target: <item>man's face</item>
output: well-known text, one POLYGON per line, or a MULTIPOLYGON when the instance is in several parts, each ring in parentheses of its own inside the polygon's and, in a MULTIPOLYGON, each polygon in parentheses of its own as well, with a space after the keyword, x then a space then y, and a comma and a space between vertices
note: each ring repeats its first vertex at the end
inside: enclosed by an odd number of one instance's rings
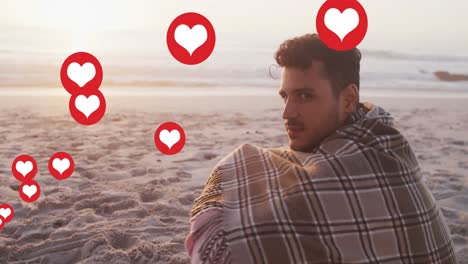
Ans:
POLYGON ((283 116, 289 139, 289 145, 291 149, 304 152, 309 152, 315 147, 324 139, 336 130, 344 120, 344 113, 342 113, 340 100, 333 95, 331 82, 324 76, 322 63, 314 61, 307 70, 285 67, 282 72, 281 86, 279 93, 285 102, 283 116))

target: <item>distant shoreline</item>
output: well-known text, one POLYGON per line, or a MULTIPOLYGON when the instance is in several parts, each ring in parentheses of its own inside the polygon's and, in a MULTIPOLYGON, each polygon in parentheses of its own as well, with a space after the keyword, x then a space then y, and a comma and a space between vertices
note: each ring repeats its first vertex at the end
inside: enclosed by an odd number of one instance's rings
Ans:
MULTIPOLYGON (((224 87, 173 87, 169 86, 161 87, 145 87, 125 86, 117 87, 101 86, 100 91, 107 97, 178 97, 182 98, 219 97, 266 97, 279 98, 277 91, 278 87, 268 87, 264 86, 255 88, 242 86, 224 87)), ((386 87, 375 87, 363 86, 360 92, 361 97, 396 98, 468 98, 468 89, 427 89, 415 88, 411 89, 401 88, 394 89, 386 87)), ((60 86, 49 87, 18 87, 0 88, 0 97, 18 97, 22 98, 31 97, 69 97, 70 95, 67 91, 60 86)))

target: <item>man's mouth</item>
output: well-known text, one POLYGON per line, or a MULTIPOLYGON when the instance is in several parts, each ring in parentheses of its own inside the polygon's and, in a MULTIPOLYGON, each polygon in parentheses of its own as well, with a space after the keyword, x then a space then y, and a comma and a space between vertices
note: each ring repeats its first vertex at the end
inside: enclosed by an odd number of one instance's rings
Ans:
POLYGON ((288 126, 286 127, 287 129, 288 136, 293 138, 298 136, 304 129, 305 128, 294 126, 288 126))

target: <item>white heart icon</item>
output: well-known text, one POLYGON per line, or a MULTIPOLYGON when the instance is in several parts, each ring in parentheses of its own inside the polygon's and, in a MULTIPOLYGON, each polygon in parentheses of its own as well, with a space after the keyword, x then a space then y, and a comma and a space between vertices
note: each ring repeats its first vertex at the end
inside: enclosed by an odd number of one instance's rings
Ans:
POLYGON ((330 8, 325 14, 324 20, 326 27, 336 34, 342 42, 346 35, 357 27, 359 23, 359 15, 354 9, 350 8, 346 9, 342 14, 337 8, 330 8))
POLYGON ((185 48, 191 55, 194 51, 206 42, 207 38, 207 32, 206 28, 202 25, 198 24, 191 29, 185 24, 180 24, 176 29, 174 34, 175 40, 178 44, 185 48))
POLYGON ((22 188, 23 193, 27 195, 30 199, 37 191, 37 187, 34 185, 24 185, 22 188))
POLYGON ((79 95, 75 100, 75 107, 81 112, 88 118, 94 112, 98 109, 100 105, 100 101, 98 97, 96 95, 92 95, 88 97, 87 97, 83 95, 79 95))
POLYGON ((79 64, 75 62, 71 63, 70 63, 67 69, 67 74, 70 79, 76 83, 80 87, 82 87, 87 83, 94 78, 96 72, 95 68, 93 64, 88 62, 83 64, 82 66, 79 64))
POLYGON ((61 175, 65 171, 70 167, 70 163, 69 159, 65 158, 60 160, 59 158, 55 158, 52 163, 53 168, 59 172, 61 175))
POLYGON ((159 137, 160 141, 166 145, 169 149, 180 140, 180 135, 179 131, 175 129, 170 132, 167 130, 165 129, 160 132, 159 137))
POLYGON ((0 215, 5 219, 7 219, 11 214, 11 209, 9 208, 0 208, 0 215))
POLYGON ((31 161, 24 162, 20 161, 18 161, 15 166, 16 170, 21 173, 25 178, 27 174, 33 170, 33 165, 31 161))

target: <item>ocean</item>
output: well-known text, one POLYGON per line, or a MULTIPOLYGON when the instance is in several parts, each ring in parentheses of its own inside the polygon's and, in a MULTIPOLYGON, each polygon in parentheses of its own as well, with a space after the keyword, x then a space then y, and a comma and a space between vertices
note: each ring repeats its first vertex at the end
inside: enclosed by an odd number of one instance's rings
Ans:
MULTIPOLYGON (((68 95, 61 87, 60 78, 60 67, 64 60, 74 52, 83 51, 90 52, 98 58, 103 68, 104 78, 101 90, 108 94, 128 96, 151 95, 194 95, 276 95, 279 87, 280 68, 275 67, 274 54, 278 45, 273 44, 269 45, 225 40, 218 36, 214 51, 208 59, 199 65, 184 65, 172 58, 166 46, 164 34, 160 33, 150 37, 144 34, 125 33, 94 36, 90 34, 86 40, 71 37, 65 38, 60 34, 48 31, 36 31, 17 30, 0 35, 0 96, 17 95, 68 95)), ((468 82, 448 82, 439 80, 432 72, 436 71, 445 71, 458 74, 468 74, 468 57, 439 54, 412 54, 388 50, 383 51, 362 49, 360 93, 364 95, 374 96, 433 97, 468 97, 468 82)))

